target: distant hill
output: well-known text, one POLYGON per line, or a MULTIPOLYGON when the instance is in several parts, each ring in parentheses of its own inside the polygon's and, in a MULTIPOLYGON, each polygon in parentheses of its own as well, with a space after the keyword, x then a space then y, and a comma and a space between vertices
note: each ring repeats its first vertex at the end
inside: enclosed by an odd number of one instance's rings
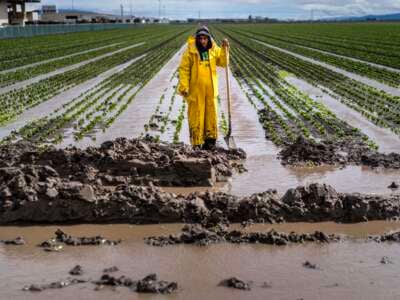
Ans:
POLYGON ((77 9, 58 9, 58 12, 61 14, 69 14, 73 13, 86 14, 94 14, 108 16, 115 16, 112 14, 104 13, 100 13, 92 11, 89 11, 77 9))
POLYGON ((371 20, 378 21, 400 21, 400 13, 395 13, 395 14, 375 15, 370 15, 355 17, 357 16, 349 17, 344 17, 328 18, 329 20, 346 21, 367 21, 371 20))
POLYGON ((92 11, 88 11, 76 9, 58 9, 58 12, 61 13, 65 14, 66 13, 73 13, 90 14, 94 14, 96 13, 92 11))

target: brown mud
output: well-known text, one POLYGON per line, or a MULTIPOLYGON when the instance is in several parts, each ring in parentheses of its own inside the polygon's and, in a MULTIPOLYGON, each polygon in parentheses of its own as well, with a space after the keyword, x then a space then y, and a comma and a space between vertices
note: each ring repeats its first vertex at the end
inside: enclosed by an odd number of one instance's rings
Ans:
MULTIPOLYGON (((152 138, 128 140, 124 138, 120 138, 114 141, 105 142, 99 148, 90 147, 84 150, 73 147, 65 149, 59 149, 53 148, 41 149, 24 142, 4 146, 0 148, 0 165, 3 188, 5 195, 11 193, 13 188, 19 189, 28 187, 38 189, 38 182, 42 188, 54 188, 54 185, 62 185, 67 189, 72 186, 76 189, 83 188, 87 197, 92 199, 95 187, 108 186, 115 186, 119 184, 148 184, 168 186, 211 186, 217 181, 226 181, 233 173, 235 169, 243 171, 239 160, 245 159, 246 155, 241 149, 229 150, 218 148, 213 151, 206 151, 196 150, 182 144, 156 143, 152 138), (48 182, 51 177, 52 181, 48 182)), ((54 189, 46 193, 51 197, 55 198, 59 195, 54 189)))
POLYGON ((281 198, 275 190, 271 190, 246 197, 239 197, 220 192, 197 192, 184 196, 165 192, 151 185, 147 187, 123 184, 112 190, 100 189, 95 190, 86 184, 59 183, 54 177, 48 177, 48 168, 36 169, 38 176, 34 179, 47 178, 42 181, 27 181, 26 174, 6 174, 3 180, 7 184, 1 188, 5 197, 0 206, 0 224, 25 223, 126 223, 142 224, 163 223, 196 223, 245 222, 251 220, 258 223, 297 222, 317 222, 330 221, 352 223, 373 220, 398 220, 400 213, 400 195, 390 195, 386 196, 339 193, 330 186, 323 184, 313 184, 288 190, 281 198), (51 186, 46 183, 50 178, 51 186))
POLYGON ((256 243, 280 246, 291 244, 300 244, 308 242, 325 243, 340 241, 341 237, 333 234, 329 235, 319 231, 315 231, 314 233, 300 234, 293 232, 288 234, 284 233, 280 233, 272 229, 266 232, 245 232, 238 230, 231 230, 220 224, 216 226, 208 228, 200 225, 188 225, 184 226, 180 235, 174 235, 154 237, 149 237, 144 240, 148 245, 160 247, 177 244, 187 244, 206 245, 225 242, 237 244, 247 243, 252 244, 256 243))
POLYGON ((299 136, 295 142, 291 144, 285 145, 279 154, 280 159, 284 165, 305 165, 309 164, 314 165, 346 165, 351 164, 367 166, 374 168, 400 169, 400 153, 391 153, 387 154, 378 152, 370 149, 364 142, 351 139, 347 139, 336 141, 322 141, 318 142, 306 139, 301 136, 299 136))

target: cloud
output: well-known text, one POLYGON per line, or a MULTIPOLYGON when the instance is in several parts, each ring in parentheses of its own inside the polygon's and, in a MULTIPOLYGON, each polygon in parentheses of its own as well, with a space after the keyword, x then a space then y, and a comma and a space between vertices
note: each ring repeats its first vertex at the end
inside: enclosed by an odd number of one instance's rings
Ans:
MULTIPOLYGON (((340 16, 391 13, 400 11, 400 0, 293 0, 183 0, 161 0, 162 8, 162 14, 174 18, 198 17, 199 11, 202 17, 247 17, 249 14, 279 18, 309 18, 312 9, 316 17, 331 16, 340 16)), ((134 14, 148 16, 158 16, 158 0, 116 0, 112 1, 106 0, 74 0, 74 7, 87 10, 94 10, 100 12, 109 12, 118 14, 120 10, 119 5, 123 4, 127 13, 130 11, 130 3, 132 2, 134 14)), ((55 4, 61 8, 71 8, 72 0, 42 0, 42 4, 55 4)))
POLYGON ((382 0, 378 1, 368 0, 321 0, 317 1, 311 0, 299 0, 299 6, 301 9, 310 11, 313 10, 321 13, 327 15, 339 15, 343 16, 354 15, 378 14, 385 13, 392 13, 396 12, 400 10, 400 0, 382 0))

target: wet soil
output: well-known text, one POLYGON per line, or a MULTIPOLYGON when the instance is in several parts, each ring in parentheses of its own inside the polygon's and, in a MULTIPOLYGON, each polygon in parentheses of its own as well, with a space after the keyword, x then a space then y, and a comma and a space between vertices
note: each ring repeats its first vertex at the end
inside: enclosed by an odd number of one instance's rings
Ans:
POLYGON ((148 137, 144 139, 136 139, 128 140, 123 138, 103 143, 99 148, 90 147, 84 150, 73 147, 65 149, 58 149, 51 147, 43 149, 32 144, 24 142, 6 145, 0 148, 0 163, 4 194, 9 198, 16 192, 32 194, 28 198, 37 198, 41 190, 45 190, 45 194, 51 198, 57 198, 60 194, 58 189, 74 190, 83 198, 89 201, 94 201, 96 192, 101 192, 104 186, 117 186, 121 184, 148 184, 170 186, 211 186, 217 181, 226 181, 233 173, 235 169, 242 170, 240 160, 245 159, 246 155, 241 149, 228 150, 221 148, 217 148, 213 151, 196 150, 189 146, 181 144, 158 143, 152 138, 148 137))
POLYGON ((341 236, 329 235, 319 231, 309 234, 296 234, 294 231, 289 234, 284 233, 280 233, 272 229, 266 232, 245 232, 238 230, 230 230, 222 224, 218 224, 212 227, 197 225, 188 225, 184 226, 180 235, 174 235, 154 237, 149 237, 144 240, 148 245, 160 247, 177 244, 187 244, 206 245, 225 242, 237 244, 248 243, 252 244, 256 243, 280 246, 291 244, 300 244, 308 242, 327 243, 339 241, 341 240, 341 236))
POLYGON ((383 168, 400 169, 400 153, 395 153, 385 154, 370 149, 364 142, 351 139, 345 139, 337 141, 313 141, 299 136, 297 140, 291 144, 285 145, 279 154, 283 164, 288 165, 321 165, 325 164, 332 165, 344 165, 351 164, 362 165, 377 168, 383 168))
MULTIPOLYGON (((190 223, 197 223, 244 222, 251 220, 258 223, 297 222, 316 222, 329 221, 353 223, 374 220, 397 220, 400 213, 400 195, 370 195, 339 193, 330 186, 323 184, 313 184, 288 190, 281 198, 275 190, 270 190, 242 198, 220 192, 197 192, 184 196, 165 192, 153 186, 143 187, 123 184, 111 191, 103 190, 99 193, 95 192, 90 185, 76 184, 66 184, 47 186, 37 184, 37 191, 35 185, 23 185, 25 178, 23 174, 16 176, 7 174, 8 178, 13 178, 8 185, 2 187, 2 191, 6 196, 0 207, 0 224, 23 223, 114 223, 122 222, 143 224, 181 222, 190 223), (11 191, 8 187, 17 186, 11 191)), ((39 173, 39 177, 43 175, 48 169, 42 169, 39 173)), ((5 178, 2 182, 9 182, 5 178)))

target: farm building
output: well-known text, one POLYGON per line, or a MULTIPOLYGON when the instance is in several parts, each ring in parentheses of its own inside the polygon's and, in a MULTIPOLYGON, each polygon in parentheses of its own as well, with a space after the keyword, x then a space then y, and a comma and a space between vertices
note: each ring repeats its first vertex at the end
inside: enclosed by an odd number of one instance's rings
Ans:
POLYGON ((40 0, 0 0, 0 26, 5 25, 24 25, 26 21, 31 21, 35 18, 34 16, 35 12, 26 12, 26 3, 40 3, 40 0))

